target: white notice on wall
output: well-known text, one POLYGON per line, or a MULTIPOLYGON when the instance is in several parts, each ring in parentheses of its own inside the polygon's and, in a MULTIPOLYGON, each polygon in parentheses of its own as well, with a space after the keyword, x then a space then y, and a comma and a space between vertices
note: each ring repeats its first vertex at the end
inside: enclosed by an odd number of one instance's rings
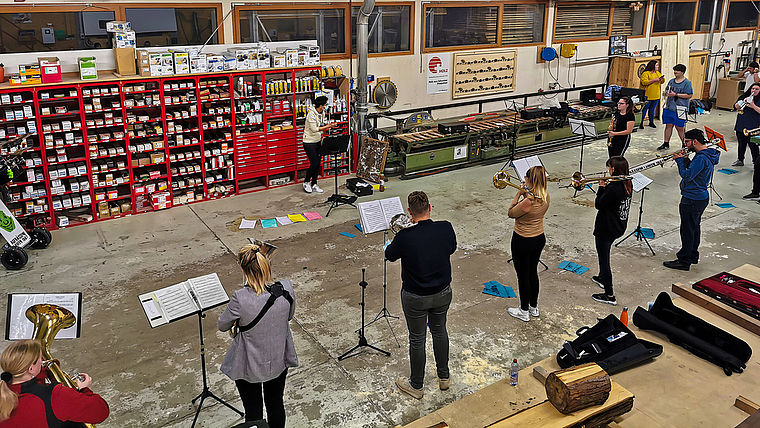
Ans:
POLYGON ((451 61, 450 53, 435 53, 433 54, 428 54, 426 62, 427 88, 427 94, 448 93, 450 84, 449 80, 451 61))

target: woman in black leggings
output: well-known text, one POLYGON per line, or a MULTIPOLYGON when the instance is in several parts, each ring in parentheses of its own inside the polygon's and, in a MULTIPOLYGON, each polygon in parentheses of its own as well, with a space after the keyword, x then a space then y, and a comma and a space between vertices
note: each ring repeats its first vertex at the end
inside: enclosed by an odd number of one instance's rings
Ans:
POLYGON ((325 118, 323 114, 328 98, 324 96, 320 96, 315 99, 313 106, 309 108, 306 118, 303 135, 303 147, 309 160, 311 166, 307 170, 303 185, 305 193, 323 193, 323 190, 316 184, 320 169, 320 157, 318 153, 322 137, 322 131, 328 130, 334 127, 335 123, 325 124, 325 118))
POLYGON ((515 224, 511 244, 513 263, 516 272, 520 297, 520 307, 508 309, 508 314, 525 322, 530 320, 530 316, 539 317, 537 302, 539 290, 539 281, 537 269, 541 253, 546 243, 543 225, 543 219, 549 207, 550 202, 546 186, 546 170, 541 166, 533 166, 525 178, 524 189, 519 190, 513 200, 508 212, 509 217, 515 219, 515 224))

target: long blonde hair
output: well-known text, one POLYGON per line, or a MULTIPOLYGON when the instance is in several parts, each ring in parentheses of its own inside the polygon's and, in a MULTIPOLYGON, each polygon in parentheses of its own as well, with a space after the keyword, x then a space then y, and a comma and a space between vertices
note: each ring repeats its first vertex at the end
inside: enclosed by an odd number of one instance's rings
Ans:
POLYGON ((543 166, 535 166, 528 169, 527 178, 529 182, 529 191, 535 195, 539 199, 546 201, 548 194, 547 188, 546 171, 543 166))
MULTIPOLYGON (((21 377, 28 372, 29 368, 39 360, 42 350, 42 346, 39 342, 32 340, 21 340, 13 343, 4 350, 0 356, 0 367, 2 371, 10 373, 14 379, 21 377)), ((18 403, 18 397, 10 388, 8 383, 4 381, 0 381, 0 422, 8 419, 18 403)))
POLYGON ((271 267, 267 256, 261 253, 258 245, 253 244, 249 244, 240 249, 237 258, 247 282, 248 285, 259 295, 266 290, 266 284, 272 283, 271 267))

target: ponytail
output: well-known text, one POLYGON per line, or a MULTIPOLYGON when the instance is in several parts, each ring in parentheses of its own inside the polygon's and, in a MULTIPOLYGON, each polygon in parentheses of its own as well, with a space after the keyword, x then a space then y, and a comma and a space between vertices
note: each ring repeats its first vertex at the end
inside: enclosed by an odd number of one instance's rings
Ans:
POLYGON ((272 281, 271 269, 268 258, 259 250, 259 246, 254 244, 250 244, 242 247, 238 254, 238 262, 246 279, 248 285, 259 295, 266 290, 266 284, 271 283, 272 281))
POLYGON ((39 360, 43 348, 39 342, 32 340, 21 340, 13 343, 4 350, 0 356, 0 366, 3 371, 0 382, 0 421, 7 420, 18 404, 18 396, 11 390, 9 385, 17 378, 22 377, 29 369, 33 365, 39 360))

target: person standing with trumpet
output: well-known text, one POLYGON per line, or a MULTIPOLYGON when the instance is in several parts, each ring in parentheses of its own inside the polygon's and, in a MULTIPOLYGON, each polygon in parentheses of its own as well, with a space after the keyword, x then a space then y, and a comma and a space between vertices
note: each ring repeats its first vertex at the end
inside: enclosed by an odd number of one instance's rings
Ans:
MULTIPOLYGON (((757 162, 759 153, 758 145, 750 143, 750 135, 745 135, 744 131, 760 128, 760 83, 752 83, 747 89, 739 98, 734 106, 738 111, 734 128, 738 142, 738 158, 731 166, 744 166, 744 159, 747 147, 749 147, 753 163, 757 162)), ((757 191, 753 197, 752 194, 746 196, 745 199, 758 198, 757 191)), ((753 190, 760 190, 756 188, 753 190)))
MULTIPOLYGON (((617 180, 611 181, 601 180, 596 194, 595 207, 598 211, 595 221, 593 233, 598 257, 599 269, 599 276, 592 276, 592 281, 604 289, 604 293, 593 294, 592 298, 598 302, 616 305, 617 303, 613 288, 612 273, 610 265, 610 254, 612 243, 626 232, 632 196, 632 180, 617 180)), ((613 156, 607 160, 606 165, 611 176, 627 176, 629 172, 628 161, 622 156, 613 156)))
POLYGON ((289 323, 295 313, 295 294, 290 280, 283 279, 273 284, 269 257, 263 254, 258 245, 250 244, 240 249, 237 258, 246 282, 245 286, 234 293, 225 310, 218 319, 218 330, 229 331, 237 321, 241 331, 235 336, 219 369, 236 383, 245 411, 245 422, 263 420, 263 408, 266 404, 267 422, 271 428, 284 428, 286 419, 284 404, 284 389, 288 368, 299 366, 289 323))
POLYGON ((614 114, 608 129, 608 151, 609 157, 616 156, 623 156, 630 143, 631 135, 635 126, 635 117, 633 111, 633 103, 630 97, 624 96, 618 100, 618 109, 614 114))
POLYGON ((508 308, 509 315, 523 321, 528 322, 531 316, 538 317, 539 313, 537 305, 539 290, 539 281, 537 269, 541 254, 546 242, 544 231, 543 219, 550 205, 549 195, 546 188, 546 171, 543 166, 534 166, 528 170, 523 189, 519 190, 515 196, 508 210, 508 216, 515 219, 515 223, 511 243, 511 251, 518 282, 520 306, 516 308, 508 308))
POLYGON ((0 427, 46 428, 76 426, 83 423, 97 424, 106 420, 109 415, 109 407, 104 399, 90 390, 92 378, 84 373, 79 374, 85 379, 77 383, 78 389, 70 388, 59 383, 45 384, 46 372, 43 366, 42 345, 34 340, 21 340, 12 343, 2 353, 0 360, 2 371, 0 386, 0 427))

